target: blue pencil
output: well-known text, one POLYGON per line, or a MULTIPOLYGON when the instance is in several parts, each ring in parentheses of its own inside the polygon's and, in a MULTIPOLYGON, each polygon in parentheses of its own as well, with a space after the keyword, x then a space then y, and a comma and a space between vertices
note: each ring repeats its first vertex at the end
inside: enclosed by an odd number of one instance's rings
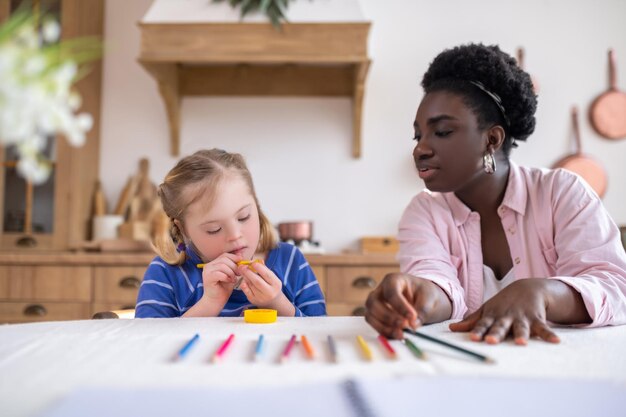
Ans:
POLYGON ((258 339, 255 350, 254 359, 255 361, 258 360, 262 353, 263 348, 264 344, 264 336, 265 335, 261 334, 258 339))
POLYGON ((196 333, 180 350, 177 354, 177 359, 182 359, 188 352, 191 348, 197 341, 199 338, 199 334, 196 333))

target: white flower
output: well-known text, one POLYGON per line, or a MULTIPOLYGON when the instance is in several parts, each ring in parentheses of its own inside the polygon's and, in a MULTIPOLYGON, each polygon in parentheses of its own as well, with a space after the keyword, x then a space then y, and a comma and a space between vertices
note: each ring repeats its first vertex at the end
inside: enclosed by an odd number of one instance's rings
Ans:
POLYGON ((52 20, 47 20, 42 27, 42 36, 45 42, 50 43, 56 42, 60 38, 61 30, 60 25, 56 21, 52 20))
POLYGON ((81 97, 71 89, 78 72, 78 64, 70 57, 60 60, 56 48, 63 47, 63 42, 53 45, 45 45, 59 39, 60 27, 57 22, 49 20, 43 23, 41 36, 44 42, 43 46, 38 34, 35 20, 31 18, 22 19, 9 36, 0 37, 0 143, 5 146, 14 145, 19 159, 17 169, 20 175, 36 184, 45 182, 51 172, 51 165, 41 152, 46 148, 47 137, 59 134, 64 136, 72 146, 80 146, 84 143, 86 134, 93 126, 92 116, 86 113, 74 114, 81 106, 81 97))

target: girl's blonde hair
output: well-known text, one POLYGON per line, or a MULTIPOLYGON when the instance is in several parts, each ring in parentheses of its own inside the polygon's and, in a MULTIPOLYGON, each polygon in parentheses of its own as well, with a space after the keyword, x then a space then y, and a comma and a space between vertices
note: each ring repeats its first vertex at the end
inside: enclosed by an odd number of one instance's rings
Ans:
POLYGON ((253 197, 259 213, 260 235, 257 252, 266 252, 277 246, 277 237, 273 226, 261 210, 254 188, 251 174, 242 155, 218 149, 201 150, 180 160, 176 165, 166 176, 158 191, 163 210, 168 219, 168 227, 155 228, 153 239, 154 248, 158 255, 170 265, 180 265, 188 258, 184 250, 179 250, 185 244, 183 234, 173 220, 177 220, 184 226, 183 220, 186 213, 186 208, 203 196, 209 196, 211 205, 216 197, 215 192, 218 182, 228 174, 238 175, 246 182, 253 197))

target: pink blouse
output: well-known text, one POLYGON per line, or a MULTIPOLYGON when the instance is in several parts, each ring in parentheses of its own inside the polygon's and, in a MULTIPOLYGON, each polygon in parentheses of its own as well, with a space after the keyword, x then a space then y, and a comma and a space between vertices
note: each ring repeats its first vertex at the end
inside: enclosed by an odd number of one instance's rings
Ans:
MULTIPOLYGON (((592 321, 591 327, 626 323, 626 253, 621 243, 619 229, 609 216, 597 195, 577 176, 563 169, 552 170, 521 167, 511 161, 508 184, 503 201, 498 210, 510 249, 515 279, 538 278, 559 279, 580 292, 592 321)), ((483 263, 479 214, 472 211, 452 193, 439 193, 425 190, 413 198, 400 220, 398 237, 400 242, 398 258, 402 272, 428 279, 437 284, 447 293, 453 304, 452 319, 461 319, 466 313, 476 311, 483 303, 483 263)))

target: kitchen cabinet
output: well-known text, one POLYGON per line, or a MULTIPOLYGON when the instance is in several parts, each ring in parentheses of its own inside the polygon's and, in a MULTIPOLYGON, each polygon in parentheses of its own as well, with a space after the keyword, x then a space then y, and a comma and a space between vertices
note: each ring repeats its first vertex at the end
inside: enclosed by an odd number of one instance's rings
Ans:
MULTIPOLYGON (((45 153, 52 163, 52 175, 45 184, 34 186, 16 174, 16 155, 13 149, 0 147, 0 250, 63 250, 76 246, 88 239, 90 232, 91 198, 99 171, 99 144, 101 77, 101 61, 90 63, 88 74, 74 86, 82 98, 82 105, 79 111, 90 113, 94 122, 92 129, 88 132, 85 144, 80 147, 72 147, 63 137, 50 137, 45 153)), ((29 3, 59 17, 61 29, 61 39, 90 36, 103 37, 104 0, 42 0, 29 3)), ((24 2, 19 0, 0 0, 0 22, 4 20, 24 2)))
MULTIPOLYGON (((134 308, 138 290, 146 268, 155 255, 148 253, 27 252, 26 252, 0 252, 0 323, 11 323, 41 321, 90 319, 97 312, 134 308)), ((399 270, 394 255, 337 254, 333 255, 305 255, 315 274, 325 295, 328 315, 363 315, 365 301, 369 293, 386 274, 399 270)))
POLYGON ((339 254, 337 255, 311 255, 307 256, 310 264, 312 265, 325 294, 328 315, 338 316, 365 315, 365 302, 368 295, 384 277, 388 273, 400 271, 394 254, 339 254))
POLYGON ((0 252, 0 323, 10 323, 42 321, 90 319, 96 312, 129 308, 134 308, 137 292, 147 266, 154 256, 150 253, 109 253, 39 252, 21 252, 0 252))

